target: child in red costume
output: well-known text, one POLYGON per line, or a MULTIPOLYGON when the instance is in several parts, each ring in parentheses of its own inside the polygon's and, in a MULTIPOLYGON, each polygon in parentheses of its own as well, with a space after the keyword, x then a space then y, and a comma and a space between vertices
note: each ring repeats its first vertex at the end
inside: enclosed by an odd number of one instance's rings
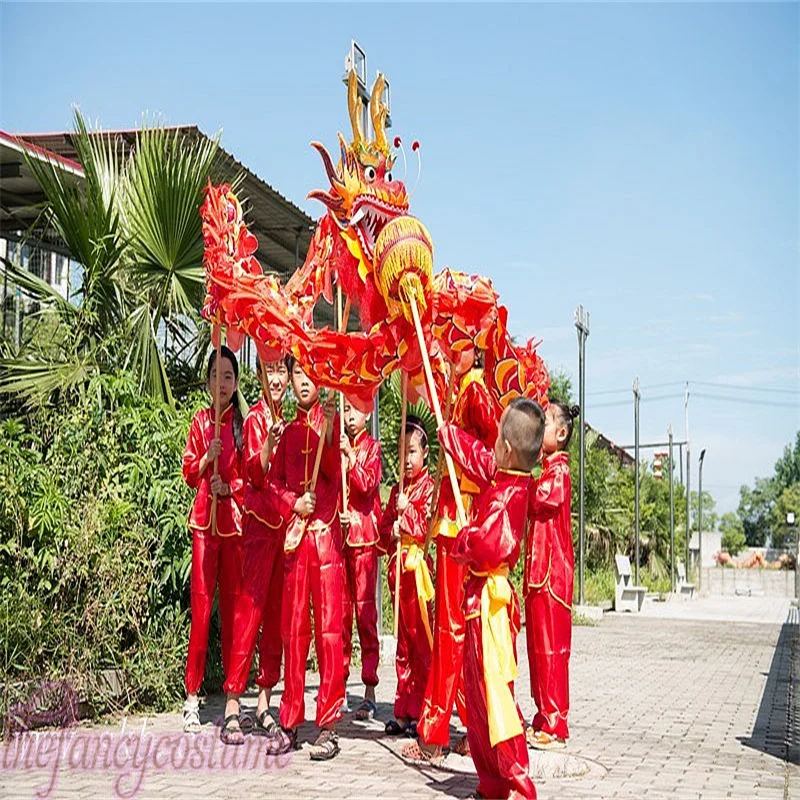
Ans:
POLYGON ((240 745, 244 740, 239 723, 239 697, 245 691, 254 652, 258 641, 259 669, 256 679, 259 692, 253 733, 267 735, 277 731, 277 724, 269 710, 272 689, 279 680, 282 651, 280 625, 283 578, 284 523, 274 497, 267 489, 269 463, 283 430, 282 403, 289 379, 287 364, 283 359, 264 364, 259 360, 256 367, 263 389, 262 396, 247 414, 243 425, 245 488, 244 499, 242 581, 234 616, 233 647, 223 688, 227 695, 223 742, 240 745))
POLYGON ((422 705, 430 665, 431 647, 430 610, 433 588, 423 549, 427 531, 428 517, 434 484, 426 467, 428 453, 427 434, 420 419, 409 415, 406 426, 404 477, 404 491, 400 493, 398 483, 393 487, 381 523, 380 549, 391 557, 386 571, 391 593, 394 601, 397 540, 401 542, 401 566, 398 637, 396 659, 397 685, 394 709, 395 718, 386 723, 385 730, 389 735, 414 734, 422 705))
POLYGON ((234 602, 238 591, 241 573, 241 510, 243 491, 241 456, 243 444, 242 415, 238 405, 238 363, 232 351, 223 345, 219 365, 215 349, 208 361, 206 381, 212 400, 211 406, 196 413, 192 421, 183 460, 183 476, 187 484, 197 492, 189 518, 189 526, 193 533, 191 577, 191 625, 185 676, 187 698, 183 711, 184 732, 200 732, 198 693, 204 676, 210 619, 215 590, 219 586, 223 668, 227 671, 232 645, 234 602), (217 383, 219 387, 220 427, 219 436, 215 437, 215 412, 217 383), (214 496, 216 500, 215 523, 212 527, 212 506, 214 496), (218 458, 218 474, 214 475, 213 463, 218 458))
POLYGON ((467 733, 471 755, 479 778, 478 790, 481 796, 495 798, 518 797, 536 798, 536 791, 528 773, 529 764, 521 715, 514 699, 513 682, 517 675, 515 640, 519 627, 519 603, 508 577, 518 559, 526 525, 530 472, 539 456, 545 417, 540 407, 531 400, 520 398, 511 402, 501 417, 494 453, 470 436, 452 425, 446 425, 439 429, 440 442, 480 489, 470 524, 459 532, 452 557, 468 566, 464 603, 466 630, 464 653, 464 672, 469 721, 467 733))
POLYGON ((318 389, 293 359, 290 372, 292 386, 298 402, 296 419, 285 428, 270 466, 269 489, 273 492, 287 526, 284 547, 284 581, 281 626, 284 654, 284 688, 280 708, 281 731, 272 736, 267 751, 275 754, 288 751, 297 747, 297 727, 305 718, 304 700, 306 665, 312 633, 312 603, 315 649, 319 665, 320 681, 316 706, 316 723, 320 731, 310 753, 311 760, 328 760, 338 754, 339 746, 334 724, 342 717, 340 709, 344 699, 342 627, 342 545, 338 509, 341 474, 341 460, 335 431, 338 425, 333 394, 322 407, 318 401, 318 389), (314 467, 321 436, 323 441, 317 483, 312 490, 314 467))
POLYGON ((543 449, 544 458, 542 475, 532 488, 529 501, 529 527, 525 574, 526 635, 529 659, 532 695, 538 710, 528 734, 528 742, 537 749, 556 749, 565 747, 568 736, 569 683, 568 670, 572 633, 571 610, 573 591, 574 561, 570 509, 571 482, 567 449, 571 437, 574 419, 579 413, 577 406, 570 407, 558 401, 551 401, 547 409, 543 449))
POLYGON ((345 686, 349 677, 354 609, 361 650, 361 675, 365 688, 365 699, 356 711, 356 718, 363 720, 373 717, 376 711, 375 688, 378 682, 379 644, 377 628, 378 617, 377 600, 378 552, 379 525, 381 510, 379 492, 381 473, 381 453, 379 443, 366 432, 367 416, 345 399, 343 404, 345 433, 341 435, 340 448, 346 461, 347 475, 347 508, 341 515, 344 550, 343 622, 344 676, 345 686))
MULTIPOLYGON (((462 664, 465 629, 465 622, 462 607, 466 565, 455 563, 451 554, 458 531, 455 501, 449 479, 445 474, 441 482, 436 522, 433 528, 436 546, 435 594, 436 598, 433 631, 432 661, 421 715, 418 724, 419 750, 410 742, 403 750, 403 756, 424 760, 439 759, 450 740, 450 723, 454 702, 462 724, 467 725, 462 664)), ((461 379, 451 419, 452 423, 488 447, 493 447, 497 434, 497 420, 492 400, 484 383, 482 367, 477 359, 461 379)), ((457 466, 464 505, 468 516, 478 488, 457 466)), ((457 751, 467 753, 465 736, 456 747, 457 751)))

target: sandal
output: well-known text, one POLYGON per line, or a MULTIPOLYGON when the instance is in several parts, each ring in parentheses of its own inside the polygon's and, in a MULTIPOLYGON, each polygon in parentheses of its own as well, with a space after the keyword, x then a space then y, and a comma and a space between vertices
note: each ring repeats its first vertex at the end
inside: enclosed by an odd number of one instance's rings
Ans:
POLYGON ((535 732, 533 728, 529 728, 526 736, 528 745, 533 748, 539 750, 562 750, 566 748, 566 740, 554 736, 544 731, 535 732))
POLYGON ((405 726, 401 726, 395 718, 385 723, 385 734, 392 736, 400 736, 405 735, 408 729, 408 724, 405 726))
POLYGON ((405 735, 409 737, 416 738, 417 736, 417 720, 410 720, 405 729, 405 735))
POLYGON ((280 726, 268 709, 266 709, 257 715, 252 726, 252 734, 262 736, 272 736, 280 732, 280 726))
POLYGON ((372 701, 365 698, 355 711, 355 720, 364 721, 374 719, 377 713, 377 709, 376 704, 372 701))
POLYGON ((225 717, 223 725, 220 730, 220 740, 227 745, 240 745, 244 744, 244 734, 239 723, 239 713, 234 713, 225 717))
POLYGON ((297 733, 296 729, 285 729, 279 726, 277 731, 269 735, 266 746, 266 752, 267 756, 271 756, 282 755, 298 749, 297 742, 297 733))
POLYGON ((443 763, 445 758, 442 747, 435 745, 425 745, 417 740, 413 740, 403 745, 401 749, 401 756, 410 763, 417 766, 422 766, 429 765, 437 767, 443 763))
POLYGON ((451 750, 452 753, 461 756, 470 757, 470 751, 468 739, 466 735, 462 735, 457 741, 455 745, 451 750))
POLYGON ((338 734, 333 730, 323 729, 312 746, 310 753, 310 759, 314 761, 323 761, 332 759, 339 753, 338 734))
POLYGON ((184 705, 182 713, 183 729, 184 733, 195 734, 200 733, 202 728, 199 717, 199 703, 196 701, 191 703, 187 700, 184 705))

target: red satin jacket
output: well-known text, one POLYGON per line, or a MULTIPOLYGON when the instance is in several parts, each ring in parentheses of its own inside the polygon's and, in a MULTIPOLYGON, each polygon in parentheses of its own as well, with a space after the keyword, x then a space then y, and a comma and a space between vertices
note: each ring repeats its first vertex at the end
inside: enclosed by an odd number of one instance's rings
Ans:
MULTIPOLYGON (((263 395, 250 410, 245 418, 243 427, 244 447, 243 455, 245 477, 244 512, 252 515, 268 528, 278 531, 284 526, 281 512, 273 491, 268 488, 269 464, 266 470, 262 469, 261 460, 261 450, 274 423, 269 403, 263 395)), ((276 410, 279 416, 282 410, 279 405, 276 410)), ((274 450, 270 459, 274 461, 274 450)))
MULTIPOLYGON (((213 472, 213 462, 208 465, 201 475, 199 471, 200 462, 215 435, 215 415, 213 406, 197 412, 192 421, 182 463, 183 477, 187 484, 197 491, 188 520, 189 528, 203 532, 210 528, 212 499, 210 485, 213 472)), ((241 512, 244 496, 241 454, 236 450, 233 432, 233 406, 229 405, 222 413, 220 425, 220 438, 222 442, 222 451, 218 460, 218 469, 222 481, 230 485, 232 495, 218 497, 216 517, 216 532, 221 536, 241 535, 242 527, 241 512)))
POLYGON ((465 585, 464 609, 467 618, 480 614, 480 599, 485 577, 473 574, 496 570, 506 564, 511 571, 518 560, 526 526, 529 488, 532 480, 530 473, 497 468, 494 453, 473 437, 449 423, 439 430, 440 442, 480 490, 475 502, 471 523, 459 532, 452 554, 455 561, 469 565, 471 572, 465 585))
POLYGON ((559 451, 545 458, 540 478, 531 487, 528 505, 529 527, 525 574, 527 591, 547 590, 560 602, 571 608, 573 596, 574 558, 571 523, 571 482, 568 452, 559 451))
POLYGON ((350 524, 346 532, 346 544, 353 546, 375 545, 378 541, 381 512, 379 489, 381 474, 381 454, 379 442, 364 430, 359 432, 351 443, 355 453, 355 464, 348 471, 348 509, 350 513, 350 524))
MULTIPOLYGON (((296 419, 285 428, 271 461, 267 488, 272 492, 281 515, 288 522, 294 514, 293 507, 298 498, 310 489, 317 449, 324 418, 321 404, 317 402, 307 411, 298 406, 296 419)), ((323 448, 316 490, 316 504, 314 513, 307 519, 310 523, 318 520, 329 526, 337 515, 341 476, 341 457, 336 434, 339 429, 338 415, 332 420, 334 434, 330 446, 326 443, 323 448)))
MULTIPOLYGON (((493 448, 496 439, 498 419, 495 414, 493 402, 483 381, 483 370, 475 368, 466 373, 462 379, 452 416, 452 423, 478 440, 489 448, 493 448)), ((445 473, 440 487, 437 516, 452 520, 456 519, 456 507, 451 485, 445 473)), ((458 470, 462 492, 474 496, 477 492, 477 485, 458 470)))
MULTIPOLYGON (((428 525, 428 518, 434 483, 427 469, 423 469, 415 478, 405 483, 404 491, 409 500, 409 504, 403 514, 399 516, 401 536, 409 537, 422 546, 425 542, 428 525)), ((399 484, 394 484, 388 502, 381 518, 379 548, 383 553, 392 553, 396 545, 392 538, 393 523, 398 519, 397 502, 399 491, 399 484)))

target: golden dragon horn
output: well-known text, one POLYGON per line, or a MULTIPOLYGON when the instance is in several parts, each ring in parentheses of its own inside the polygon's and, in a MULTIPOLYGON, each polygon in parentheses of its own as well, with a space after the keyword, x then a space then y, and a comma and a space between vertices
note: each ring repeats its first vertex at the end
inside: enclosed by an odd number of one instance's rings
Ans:
POLYGON ((363 139, 363 133, 361 129, 360 118, 360 114, 361 106, 358 93, 358 79, 355 71, 351 69, 348 78, 348 109, 353 132, 353 144, 359 144, 363 139))
POLYGON ((376 146, 382 151, 387 152, 389 148, 385 133, 385 122, 387 114, 387 109, 383 101, 383 94, 385 86, 385 78, 383 74, 379 72, 373 86, 370 103, 370 111, 374 133, 374 141, 376 146))

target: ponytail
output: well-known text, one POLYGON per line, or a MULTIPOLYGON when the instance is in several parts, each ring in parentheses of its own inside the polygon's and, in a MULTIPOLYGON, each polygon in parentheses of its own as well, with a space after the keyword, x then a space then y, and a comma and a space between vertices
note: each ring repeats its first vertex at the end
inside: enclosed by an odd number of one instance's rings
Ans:
POLYGON ((233 417, 232 426, 235 446, 238 453, 241 454, 243 450, 243 424, 245 411, 243 411, 242 404, 243 398, 238 388, 232 400, 233 410, 233 417))

